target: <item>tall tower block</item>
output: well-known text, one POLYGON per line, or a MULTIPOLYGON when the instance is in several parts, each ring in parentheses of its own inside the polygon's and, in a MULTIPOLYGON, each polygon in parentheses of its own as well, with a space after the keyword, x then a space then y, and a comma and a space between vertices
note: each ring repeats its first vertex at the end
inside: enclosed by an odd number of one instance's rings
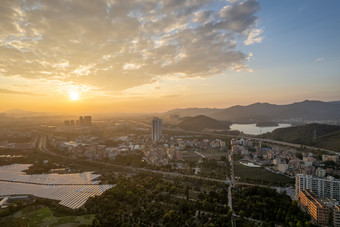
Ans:
POLYGON ((151 123, 152 123, 151 137, 153 142, 157 142, 160 138, 162 135, 162 119, 156 118, 154 118, 151 123))

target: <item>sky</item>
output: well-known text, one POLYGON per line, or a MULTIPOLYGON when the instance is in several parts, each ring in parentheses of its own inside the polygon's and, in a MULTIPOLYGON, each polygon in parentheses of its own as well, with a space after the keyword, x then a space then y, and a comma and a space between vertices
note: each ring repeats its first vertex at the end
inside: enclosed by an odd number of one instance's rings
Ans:
POLYGON ((305 100, 340 101, 340 13, 340 1, 336 0, 196 0, 133 0, 129 1, 113 0, 2 0, 0 6, 0 112, 15 108, 34 111, 73 113, 124 112, 163 112, 174 108, 201 107, 226 108, 235 105, 247 105, 257 102, 266 102, 276 104, 286 104, 305 100))

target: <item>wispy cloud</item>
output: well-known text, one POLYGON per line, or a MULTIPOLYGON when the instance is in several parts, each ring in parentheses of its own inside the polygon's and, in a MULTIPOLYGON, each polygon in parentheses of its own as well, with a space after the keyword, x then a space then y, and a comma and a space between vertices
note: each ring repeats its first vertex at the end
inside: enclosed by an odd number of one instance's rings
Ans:
POLYGON ((263 30, 261 29, 254 29, 249 32, 245 32, 247 33, 246 34, 248 33, 248 38, 244 42, 245 45, 250 45, 256 43, 261 43, 263 39, 263 36, 261 36, 263 32, 263 30))
POLYGON ((323 58, 316 58, 315 60, 316 62, 320 62, 326 60, 323 58))
POLYGON ((11 94, 24 95, 39 96, 45 96, 41 94, 39 94, 28 92, 24 92, 12 90, 4 89, 0 88, 0 94, 11 94))

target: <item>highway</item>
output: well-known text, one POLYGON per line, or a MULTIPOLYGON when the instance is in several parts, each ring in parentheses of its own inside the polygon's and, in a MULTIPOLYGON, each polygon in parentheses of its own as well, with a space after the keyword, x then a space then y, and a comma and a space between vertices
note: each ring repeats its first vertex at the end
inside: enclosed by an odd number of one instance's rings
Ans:
POLYGON ((40 136, 39 137, 39 138, 37 142, 37 148, 42 152, 46 154, 48 154, 54 156, 61 156, 56 154, 55 153, 50 151, 47 146, 47 137, 46 135, 42 135, 40 136))

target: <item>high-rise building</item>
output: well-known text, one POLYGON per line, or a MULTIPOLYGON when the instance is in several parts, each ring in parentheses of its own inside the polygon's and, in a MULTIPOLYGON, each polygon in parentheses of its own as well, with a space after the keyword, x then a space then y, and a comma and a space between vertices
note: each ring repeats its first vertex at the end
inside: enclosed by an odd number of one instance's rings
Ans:
POLYGON ((83 126, 84 124, 84 120, 83 116, 80 116, 79 118, 79 122, 80 126, 83 126))
POLYGON ((92 117, 90 116, 84 116, 84 121, 86 126, 91 126, 92 122, 92 117))
POLYGON ((296 176, 295 185, 295 189, 296 197, 298 200, 300 193, 300 191, 303 190, 308 189, 315 193, 315 194, 321 198, 330 198, 335 199, 340 202, 340 180, 333 178, 335 177, 329 176, 326 178, 320 178, 314 177, 310 175, 301 174, 297 174, 296 176))
POLYGON ((92 124, 92 117, 90 116, 79 116, 79 120, 65 120, 64 123, 65 126, 74 126, 72 127, 76 126, 78 127, 81 126, 91 126, 92 124))
POLYGON ((153 142, 157 142, 160 138, 162 135, 162 119, 156 118, 154 118, 151 123, 152 123, 151 137, 153 142))
POLYGON ((90 116, 80 116, 79 119, 79 125, 82 126, 91 126, 92 124, 92 117, 90 116))

